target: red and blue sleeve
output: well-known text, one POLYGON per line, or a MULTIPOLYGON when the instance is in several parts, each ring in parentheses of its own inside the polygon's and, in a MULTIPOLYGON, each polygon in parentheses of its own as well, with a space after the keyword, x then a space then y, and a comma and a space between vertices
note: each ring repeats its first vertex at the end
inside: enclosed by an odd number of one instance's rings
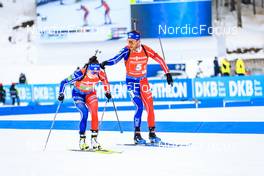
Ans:
POLYGON ((162 57, 149 47, 145 45, 144 46, 144 47, 149 57, 150 57, 160 64, 161 67, 165 73, 165 74, 169 73, 169 69, 164 60, 162 57))
POLYGON ((60 86, 59 93, 63 93, 65 89, 65 88, 67 85, 79 80, 83 77, 83 73, 82 70, 78 70, 76 71, 71 75, 65 79, 61 81, 60 86))
POLYGON ((107 60, 107 64, 105 65, 109 65, 109 66, 117 64, 118 62, 122 60, 122 58, 126 58, 125 59, 127 58, 129 53, 129 49, 126 47, 124 47, 114 58, 107 60))

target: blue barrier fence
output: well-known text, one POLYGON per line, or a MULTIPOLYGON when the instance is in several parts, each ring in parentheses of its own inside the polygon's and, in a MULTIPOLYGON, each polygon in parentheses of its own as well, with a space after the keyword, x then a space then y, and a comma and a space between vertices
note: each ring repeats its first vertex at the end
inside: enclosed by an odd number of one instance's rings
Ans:
MULTIPOLYGON (((162 80, 149 81, 153 94, 154 100, 159 101, 175 101, 192 100, 192 79, 177 79, 172 87, 167 85, 166 81, 162 80)), ((56 103, 59 90, 59 84, 31 84, 33 85, 18 84, 16 87, 18 90, 20 101, 26 103, 32 104, 51 103, 56 103)), ((118 102, 126 102, 130 101, 130 99, 125 82, 122 81, 110 82, 110 87, 113 98, 118 102)), ((100 83, 94 87, 96 88, 98 99, 101 102, 105 101, 104 88, 100 83)), ((65 88, 65 103, 72 102, 71 95, 72 87, 74 86, 70 85, 65 88)), ((9 95, 9 86, 4 86, 4 88, 9 95)), ((7 102, 10 102, 10 96, 7 96, 7 102)))
MULTIPOLYGON (((246 76, 242 77, 221 77, 198 79, 188 79, 176 80, 173 87, 167 86, 166 80, 150 81, 152 91, 156 101, 162 101, 166 103, 160 105, 156 104, 153 108, 158 109, 195 108, 221 107, 248 106, 264 106, 264 76, 246 76), (183 101, 181 104, 175 102, 183 101), (187 102, 183 100, 188 100, 187 102)), ((28 106, 2 106, 0 109, 0 115, 31 114, 54 113, 58 104, 57 97, 59 85, 55 84, 43 84, 39 85, 17 85, 18 90, 21 101, 31 104, 28 106), (42 103, 51 103, 54 105, 47 105, 35 106, 42 103)), ((264 134, 264 129, 263 122, 191 122, 157 122, 158 132, 173 132, 196 133, 213 133, 264 134)), ((35 120, 0 120, 0 129, 49 129, 52 121, 46 120, 35 120)), ((111 90, 117 102, 125 102, 130 101, 124 82, 111 82, 111 90)), ((57 121, 54 127, 57 130, 78 130, 79 121, 66 120, 62 121, 57 121)), ((66 88, 66 101, 60 110, 60 113, 67 112, 77 112, 71 99, 71 85, 66 88)), ((102 125, 100 130, 111 131, 119 131, 117 121, 105 121, 102 125)), ((120 121, 124 131, 133 131, 133 121, 120 121)), ((136 107, 127 106, 117 106, 117 111, 123 111, 132 110, 136 107)), ((99 85, 98 90, 99 101, 105 101, 103 90, 99 85)), ((142 131, 147 131, 147 125, 145 121, 142 124, 142 131)), ((7 97, 10 101, 8 90, 10 86, 5 86, 7 93, 7 97)), ((107 107, 106 111, 113 111, 113 107, 107 107)), ((99 111, 103 111, 103 107, 99 107, 99 111)))
MULTIPOLYGON (((165 80, 151 80, 149 81, 154 99, 156 101, 171 101, 200 100, 220 99, 231 100, 242 100, 264 98, 264 76, 237 76, 233 77, 220 77, 206 78, 184 79, 175 79, 173 87, 168 85, 165 80)), ((59 84, 34 84, 30 85, 24 84, 19 84, 15 87, 17 87, 20 99, 21 102, 42 104, 40 103, 56 103, 59 89, 59 84)), ((118 82, 110 82, 111 88, 110 88, 115 101, 126 102, 130 101, 125 82, 118 82)), ((95 87, 99 101, 105 101, 103 86, 99 84, 95 87)), ((65 102, 71 102, 71 92, 73 86, 70 85, 66 87, 65 94, 65 102)), ((7 93, 7 102, 10 101, 9 90, 9 86, 3 86, 7 93)))
MULTIPOLYGON (((162 105, 156 103, 155 108, 156 109, 195 108, 220 107, 249 106, 264 106, 264 76, 236 76, 234 77, 221 77, 207 78, 185 79, 179 79, 175 80, 173 87, 167 85, 166 80, 149 80, 154 100, 154 102, 163 102, 162 105)), ((48 110, 56 108, 58 91, 59 91, 59 84, 35 84, 33 85, 17 85, 17 87, 21 103, 25 103, 29 105, 28 107, 8 107, 2 106, 0 109, 0 115, 17 114, 22 114, 26 112, 31 113, 53 113, 48 110), (41 106, 35 106, 37 105, 43 105, 41 106)), ((130 102, 130 98, 128 94, 125 82, 111 82, 111 90, 113 97, 116 102, 130 102)), ((75 112, 75 111, 71 96, 72 85, 66 86, 64 106, 61 112, 75 112)), ((107 99, 105 99, 103 86, 99 84, 96 88, 99 102, 103 102, 107 99)), ((6 103, 10 105, 11 101, 9 94, 9 86, 4 86, 7 93, 6 103)), ((119 106, 118 110, 126 110, 133 109, 133 106, 119 106)))
POLYGON ((264 82, 264 76, 244 76, 242 77, 238 76, 236 77, 228 77, 212 78, 194 79, 193 82, 193 86, 194 92, 193 97, 197 99, 211 99, 220 98, 228 100, 243 100, 255 98, 263 98, 264 82))

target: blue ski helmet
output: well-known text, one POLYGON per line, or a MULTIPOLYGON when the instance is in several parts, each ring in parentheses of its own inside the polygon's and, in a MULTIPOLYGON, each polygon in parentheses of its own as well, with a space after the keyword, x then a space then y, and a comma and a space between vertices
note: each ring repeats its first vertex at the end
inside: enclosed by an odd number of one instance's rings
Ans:
POLYGON ((136 31, 132 31, 127 33, 128 37, 128 39, 140 40, 140 33, 136 31))
POLYGON ((90 70, 92 74, 98 73, 100 70, 100 65, 98 64, 89 64, 88 66, 88 70, 90 70))

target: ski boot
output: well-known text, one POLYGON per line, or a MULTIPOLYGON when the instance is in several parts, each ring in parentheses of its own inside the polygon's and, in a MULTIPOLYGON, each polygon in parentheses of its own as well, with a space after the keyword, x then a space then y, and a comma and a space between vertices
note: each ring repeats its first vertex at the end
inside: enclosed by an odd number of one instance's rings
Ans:
POLYGON ((137 127, 136 127, 134 135, 134 143, 137 144, 146 144, 146 140, 142 138, 141 134, 140 133, 140 129, 137 127))
POLYGON ((150 127, 149 130, 149 137, 150 143, 157 143, 161 142, 161 139, 160 138, 156 136, 155 131, 155 127, 150 127))
POLYGON ((102 149, 100 144, 98 143, 97 138, 98 134, 98 130, 91 130, 91 134, 92 132, 91 137, 91 149, 94 150, 101 150, 102 149))
POLYGON ((86 136, 84 134, 80 134, 79 146, 81 150, 87 150, 89 147, 87 143, 86 142, 86 136))

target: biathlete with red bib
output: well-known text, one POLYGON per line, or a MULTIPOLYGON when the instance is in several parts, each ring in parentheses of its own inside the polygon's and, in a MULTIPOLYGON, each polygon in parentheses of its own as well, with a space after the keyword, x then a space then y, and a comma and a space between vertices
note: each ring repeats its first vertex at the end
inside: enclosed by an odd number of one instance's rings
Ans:
POLYGON ((101 5, 95 8, 96 9, 98 9, 102 7, 106 10, 105 11, 104 17, 105 23, 103 24, 112 24, 112 22, 110 16, 110 8, 108 4, 105 2, 107 1, 101 0, 101 5))
POLYGON ((72 97, 77 109, 80 113, 81 117, 79 128, 80 140, 79 145, 81 150, 85 150, 89 148, 88 144, 86 142, 86 137, 85 133, 86 131, 86 127, 89 111, 91 114, 91 149, 101 149, 101 147, 97 140, 98 130, 98 101, 95 89, 95 85, 100 81, 103 83, 105 94, 108 100, 111 99, 110 87, 107 79, 104 72, 100 69, 100 65, 95 55, 89 59, 89 63, 85 65, 84 68, 77 70, 71 75, 67 78, 62 81, 60 85, 59 95, 58 100, 63 102, 64 98, 64 90, 67 84, 71 84, 75 85, 72 91, 72 97))
POLYGON ((79 11, 80 10, 82 10, 84 12, 83 17, 83 27, 88 26, 88 18, 89 12, 88 7, 82 4, 81 5, 79 9, 75 9, 79 11))
POLYGON ((147 77, 146 78, 148 60, 151 58, 158 62, 166 75, 168 84, 171 85, 173 84, 173 80, 168 68, 163 58, 160 56, 149 47, 141 44, 140 39, 140 33, 136 31, 132 31, 128 33, 128 45, 121 50, 118 55, 113 58, 103 62, 99 65, 104 69, 106 65, 109 66, 116 64, 124 58, 126 70, 126 82, 128 91, 132 100, 136 107, 136 111, 134 117, 134 129, 135 127, 134 140, 135 144, 145 144, 146 140, 142 138, 140 132, 141 120, 143 109, 143 105, 145 106, 148 116, 147 118, 149 130, 149 139, 151 143, 157 143, 161 141, 161 139, 155 135, 155 116, 154 111, 152 94, 150 88, 147 77))

